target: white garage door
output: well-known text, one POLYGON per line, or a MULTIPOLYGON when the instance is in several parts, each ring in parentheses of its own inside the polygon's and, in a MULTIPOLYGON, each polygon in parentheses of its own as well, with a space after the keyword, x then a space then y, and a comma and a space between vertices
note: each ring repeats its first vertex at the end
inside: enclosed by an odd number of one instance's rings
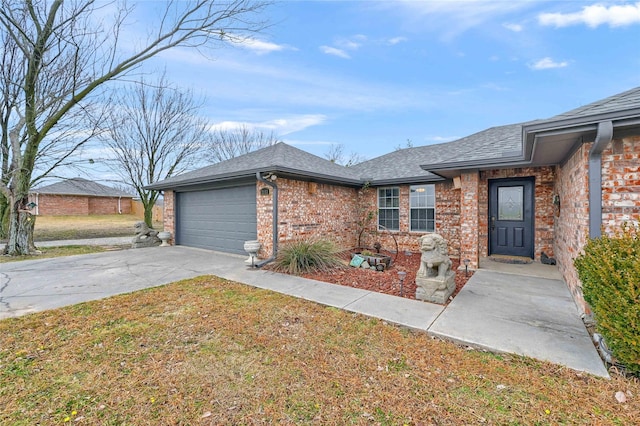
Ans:
POLYGON ((257 239, 256 190, 254 185, 228 188, 176 193, 176 244, 234 253, 245 254, 243 247, 245 241, 257 239))

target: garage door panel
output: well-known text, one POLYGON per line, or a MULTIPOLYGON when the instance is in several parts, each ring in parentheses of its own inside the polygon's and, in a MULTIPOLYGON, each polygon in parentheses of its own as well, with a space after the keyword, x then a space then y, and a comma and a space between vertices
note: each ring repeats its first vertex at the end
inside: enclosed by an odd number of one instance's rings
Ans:
POLYGON ((256 196, 255 185, 247 186, 199 191, 178 193, 176 201, 176 240, 178 244, 235 253, 244 254, 243 243, 247 240, 257 239, 256 196))

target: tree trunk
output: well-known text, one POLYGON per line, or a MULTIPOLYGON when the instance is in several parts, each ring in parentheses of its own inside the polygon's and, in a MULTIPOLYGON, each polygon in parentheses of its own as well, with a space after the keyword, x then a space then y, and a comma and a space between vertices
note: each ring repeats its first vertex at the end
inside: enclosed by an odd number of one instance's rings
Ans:
POLYGON ((0 239, 6 239, 9 234, 9 222, 10 212, 8 200, 1 192, 0 194, 0 239))
POLYGON ((152 204, 146 203, 148 204, 143 204, 144 208, 144 220, 148 227, 153 229, 153 210, 154 204, 152 204))
POLYGON ((10 203, 11 209, 9 219, 9 238, 4 250, 4 254, 13 256, 33 254, 37 251, 33 241, 33 234, 35 223, 35 217, 25 208, 29 198, 24 198, 10 203))

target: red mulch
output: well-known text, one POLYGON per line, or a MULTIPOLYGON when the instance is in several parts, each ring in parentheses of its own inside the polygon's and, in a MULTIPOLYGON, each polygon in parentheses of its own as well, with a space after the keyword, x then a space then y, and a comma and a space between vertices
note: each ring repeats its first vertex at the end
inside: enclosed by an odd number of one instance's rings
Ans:
MULTIPOLYGON (((347 267, 324 272, 318 272, 301 275, 306 278, 378 292, 401 297, 400 281, 398 275, 398 271, 405 271, 406 275, 402 288, 402 296, 411 299, 415 299, 416 288, 415 279, 421 257, 420 253, 405 254, 405 252, 393 253, 386 253, 382 252, 392 257, 392 263, 390 268, 382 272, 359 268, 347 267)), ((452 259, 452 270, 456 272, 456 289, 450 298, 454 298, 472 275, 474 271, 469 271, 467 276, 464 270, 458 271, 459 261, 452 259)), ((346 253, 342 256, 347 261, 351 259, 350 253, 346 253)))

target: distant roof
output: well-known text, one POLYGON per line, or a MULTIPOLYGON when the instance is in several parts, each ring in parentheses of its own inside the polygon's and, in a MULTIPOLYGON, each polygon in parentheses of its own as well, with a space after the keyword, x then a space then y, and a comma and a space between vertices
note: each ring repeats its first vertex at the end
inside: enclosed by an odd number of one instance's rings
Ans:
POLYGON ((101 197, 133 197, 133 195, 126 192, 85 179, 81 178, 72 178, 49 185, 38 188, 32 188, 31 193, 48 194, 75 195, 101 197))
POLYGON ((361 184, 360 177, 353 170, 284 143, 280 142, 271 146, 190 172, 179 175, 148 185, 149 189, 160 189, 177 187, 188 185, 256 176, 256 172, 271 172, 300 177, 313 178, 324 181, 357 185, 361 184))

